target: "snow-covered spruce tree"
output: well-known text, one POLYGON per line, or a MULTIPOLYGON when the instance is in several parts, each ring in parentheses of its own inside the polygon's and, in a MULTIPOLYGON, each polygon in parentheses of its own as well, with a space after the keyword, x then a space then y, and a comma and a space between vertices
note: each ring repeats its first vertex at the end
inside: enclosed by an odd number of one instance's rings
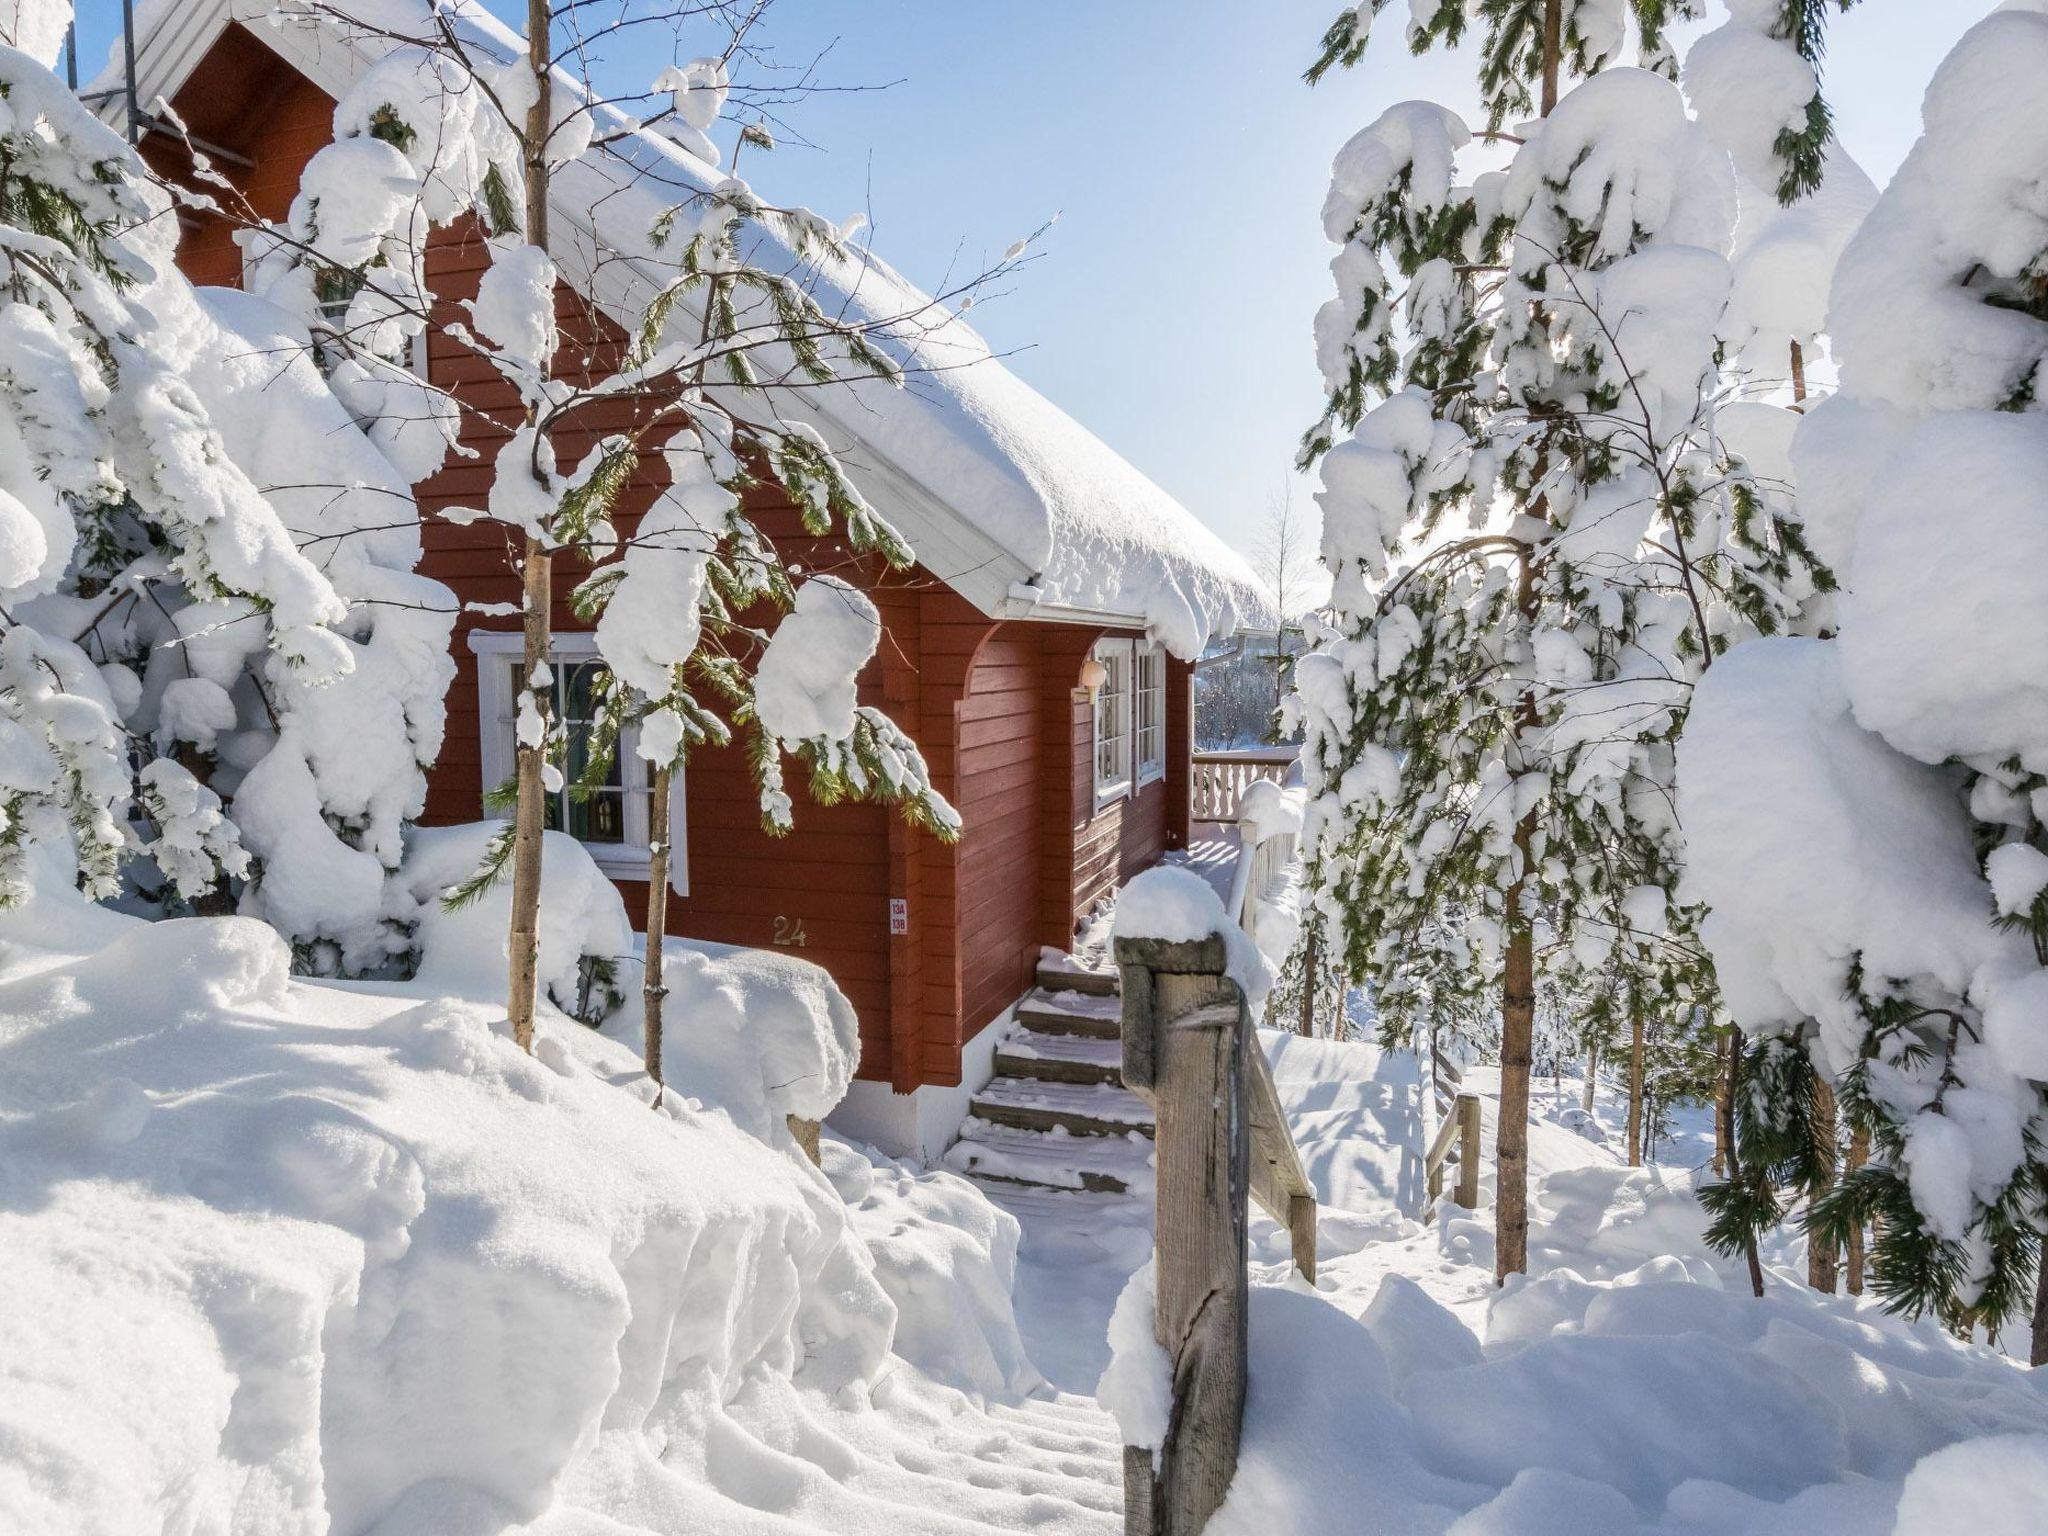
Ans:
MULTIPOLYGON (((142 895, 170 908, 219 895, 221 882, 249 871, 248 855, 215 790, 195 777, 237 724, 237 693, 347 687, 356 656, 344 631, 351 610, 253 481, 228 440, 236 424, 194 356, 231 354, 239 340, 180 278, 163 243, 173 225, 152 202, 141 162, 33 57, 0 46, 0 269, 6 273, 0 323, 0 723, 0 897, 19 903, 35 880, 73 878, 89 896, 142 895)), ((61 19, 34 32, 46 43, 63 32, 61 19)))
MULTIPOLYGON (((266 292, 295 297, 303 312, 347 306, 328 336, 363 365, 365 417, 425 416, 449 432, 464 403, 423 408, 412 385, 400 411, 375 399, 364 339, 434 329, 513 386, 519 414, 504 422, 489 505, 466 515, 505 524, 515 534, 525 641, 509 824, 456 902, 511 876, 509 1009, 521 1044, 531 1041, 541 836, 547 795, 569 791, 548 663, 555 566, 564 555, 597 568, 575 599, 596 625, 608 679, 602 690, 599 756, 629 721, 664 781, 693 745, 745 730, 769 829, 789 827, 782 756, 804 762, 815 798, 860 797, 898 803, 915 824, 951 837, 958 821, 933 789, 915 747, 882 713, 853 705, 853 678, 879 642, 878 614, 851 586, 824 575, 797 585, 774 545, 740 510, 739 493, 757 479, 779 483, 813 535, 838 529, 854 551, 903 566, 910 550, 862 498, 817 432, 788 415, 792 401, 853 380, 900 382, 904 368, 882 340, 949 323, 944 304, 920 299, 898 314, 820 303, 818 279, 852 263, 840 231, 810 210, 775 208, 727 170, 712 138, 764 8, 629 7, 588 36, 574 7, 533 0, 521 36, 475 5, 351 5, 345 0, 293 0, 293 6, 379 58, 336 107, 336 140, 311 160, 287 224, 258 231, 266 292), (461 321, 436 311, 424 255, 437 230, 473 218, 491 237, 491 261, 461 321), (593 368, 557 321, 558 258, 569 252, 578 283, 601 288, 616 364, 593 368), (640 461, 653 452, 666 460, 670 487, 623 539, 611 518, 640 461), (620 95, 599 88, 650 56, 679 55, 700 28, 718 48, 620 95), (631 419, 572 464, 558 462, 556 442, 624 406, 631 419), (550 205, 561 188, 590 201, 589 227, 551 230, 550 205)), ((656 833, 649 932, 658 932, 668 838, 656 833)), ((659 959, 647 976, 649 1020, 659 1029, 659 959)), ((745 144, 771 147, 764 125, 738 128, 745 144)))
MULTIPOLYGON (((1809 393, 1808 373, 1824 328, 1828 287, 1841 251, 1875 200, 1876 188, 1826 128, 1830 118, 1815 74, 1828 6, 1778 0, 1730 0, 1724 22, 1695 41, 1685 56, 1683 88, 1701 123, 1728 150, 1736 168, 1739 210, 1732 259, 1733 282, 1726 339, 1734 365, 1749 383, 1748 402, 1774 392, 1780 405, 1798 405, 1809 393)), ((1723 432, 1740 431, 1723 412, 1723 432)), ((1780 424, 1776 433, 1789 443, 1790 425, 1780 424)))
MULTIPOLYGON (((1712 995, 1692 913, 1673 899, 1683 860, 1671 791, 1673 742, 1692 680, 1737 638, 1787 627, 1822 584, 1795 522, 1764 502, 1716 431, 1718 333, 1728 294, 1734 180, 1726 156, 1685 113, 1661 30, 1688 6, 1637 6, 1638 53, 1655 69, 1615 67, 1626 40, 1619 6, 1534 1, 1478 7, 1484 137, 1514 146, 1509 166, 1458 179, 1475 135, 1450 109, 1423 101, 1396 105, 1339 151, 1324 215, 1339 292, 1316 321, 1329 407, 1304 444, 1303 462, 1322 458, 1325 560, 1335 575, 1335 619, 1296 670, 1310 792, 1309 881, 1344 938, 1348 962, 1397 1013, 1417 974, 1498 1000, 1503 1022, 1496 1265, 1502 1279, 1526 1265, 1526 1107, 1538 975, 1680 968, 1695 998, 1712 995), (1541 120, 1508 133, 1509 118, 1535 107, 1541 120)), ((1315 71, 1359 57, 1366 13, 1352 10, 1332 30, 1315 71)), ((1459 40, 1466 11, 1450 3, 1410 25, 1412 47, 1459 40)))
POLYGON ((1732 1012, 1758 1035, 1783 1090, 1752 1105, 1765 1126, 1795 1124, 1805 1082, 1831 1080, 1855 1138, 1869 1140, 1870 1160, 1817 1201, 1808 1230, 1846 1244, 1877 1216, 1869 1279, 1890 1308, 1998 1330, 2035 1306, 2035 1361, 2048 1357, 2048 1286, 2039 1277, 2048 1073, 2048 686, 2048 525, 2041 488, 2048 483, 2048 108, 2037 85, 2048 65, 2048 14, 2006 8, 1978 23, 1937 71, 1924 99, 1922 136, 1840 259, 1828 311, 1841 388, 1801 421, 1790 454, 1815 546, 1843 576, 1836 639, 1757 646, 1701 689, 1680 757, 1694 891, 1713 913, 1705 930, 1732 1012))

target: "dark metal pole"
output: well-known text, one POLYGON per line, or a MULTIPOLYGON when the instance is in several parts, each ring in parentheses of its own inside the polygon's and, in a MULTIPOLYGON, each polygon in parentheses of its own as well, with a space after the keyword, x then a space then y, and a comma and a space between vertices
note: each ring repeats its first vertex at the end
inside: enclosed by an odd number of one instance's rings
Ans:
POLYGON ((132 145, 139 141, 140 127, 137 94, 133 0, 123 0, 123 37, 125 73, 126 131, 128 142, 132 145))
POLYGON ((67 27, 64 47, 66 62, 66 77, 67 85, 75 95, 78 85, 78 75, 76 49, 77 45, 75 18, 67 27))

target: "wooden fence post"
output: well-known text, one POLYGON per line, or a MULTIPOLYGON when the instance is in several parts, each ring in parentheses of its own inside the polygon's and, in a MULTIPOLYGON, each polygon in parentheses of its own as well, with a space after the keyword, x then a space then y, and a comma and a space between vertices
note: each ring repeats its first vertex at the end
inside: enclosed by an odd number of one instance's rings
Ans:
POLYGON ((1435 1203, 1442 1194, 1446 1168, 1454 1150, 1459 1170, 1455 1202, 1469 1211, 1477 1208, 1479 1199, 1479 1174, 1481 1158, 1481 1112, 1478 1097, 1469 1093, 1458 1093, 1447 1111, 1440 1109, 1441 1120, 1434 1140, 1425 1154, 1424 1162, 1426 1186, 1425 1220, 1433 1214, 1435 1203))
POLYGON ((1155 1332, 1172 1366, 1172 1408, 1160 1451, 1125 1448, 1126 1536, 1197 1536, 1221 1504, 1236 1470, 1247 1379, 1247 1199, 1252 1181, 1247 1053, 1252 1047, 1242 994, 1227 976, 1224 942, 1214 937, 1195 943, 1121 939, 1115 943, 1124 999, 1123 1047, 1125 1083, 1152 1099, 1156 1109, 1155 1332))
POLYGON ((1456 1115, 1459 1126, 1459 1169, 1456 1199, 1458 1204, 1468 1210, 1477 1209, 1479 1202, 1479 1181, 1481 1157, 1481 1107, 1478 1098, 1471 1094, 1460 1094, 1456 1102, 1456 1115))

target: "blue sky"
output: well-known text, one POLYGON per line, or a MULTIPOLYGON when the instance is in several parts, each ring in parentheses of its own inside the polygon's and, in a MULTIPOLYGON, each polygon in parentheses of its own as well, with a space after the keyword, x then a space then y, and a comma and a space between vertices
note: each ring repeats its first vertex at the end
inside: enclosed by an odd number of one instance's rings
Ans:
MULTIPOLYGON (((1308 327, 1329 286, 1318 214, 1334 149, 1391 102, 1414 97, 1465 101, 1470 68, 1439 56, 1415 60, 1388 23, 1364 66, 1310 90, 1298 77, 1339 0, 776 0, 770 32, 792 61, 830 45, 822 75, 837 85, 901 81, 882 91, 815 95, 795 109, 792 126, 815 147, 786 142, 771 162, 750 161, 749 176, 779 200, 802 200, 833 216, 871 209, 876 250, 911 277, 932 286, 950 269, 971 273, 1056 212, 1062 216, 1007 293, 976 308, 976 325, 1014 368, 1241 548, 1251 550, 1287 479, 1294 441, 1320 405, 1308 327)), ((1842 140, 1881 184, 1911 144, 1926 78, 1957 37, 1992 7, 1989 0, 1867 0, 1833 25, 1827 75, 1842 140)), ((119 26, 119 0, 83 0, 81 57, 90 75, 119 26)), ((1297 485, 1295 502, 1312 516, 1311 486, 1297 485)))

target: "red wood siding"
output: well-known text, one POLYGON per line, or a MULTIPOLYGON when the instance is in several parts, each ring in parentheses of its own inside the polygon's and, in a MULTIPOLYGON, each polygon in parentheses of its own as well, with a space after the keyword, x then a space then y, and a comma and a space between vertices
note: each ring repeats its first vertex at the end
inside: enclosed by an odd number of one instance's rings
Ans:
POLYGON ((1098 808, 1094 791, 1094 707, 1079 685, 1079 670, 1095 640, 1117 631, 1064 630, 1058 669, 1049 664, 1041 698, 1042 726, 1049 744, 1064 735, 1063 772, 1046 782, 1044 846, 1065 863, 1055 890, 1048 890, 1041 907, 1048 943, 1065 944, 1088 913, 1128 879, 1188 842, 1192 737, 1192 668, 1169 656, 1166 674, 1166 775, 1098 808))
POLYGON ((958 929, 964 955, 962 1024, 974 1031, 990 1021, 1030 986, 1037 956, 1039 926, 1041 835, 1041 685, 1040 627, 1011 623, 994 630, 976 655, 960 711, 958 799, 967 826, 958 851, 960 891, 958 929))
MULTIPOLYGON (((248 168, 217 158, 212 169, 231 182, 256 216, 281 221, 288 211, 307 160, 331 139, 334 102, 241 26, 229 25, 200 68, 176 94, 171 105, 195 137, 237 152, 256 163, 248 168)), ((178 263, 193 283, 239 287, 243 260, 229 220, 203 211, 181 210, 178 263)), ((140 145, 143 158, 162 175, 183 180, 192 166, 181 140, 152 133, 140 145)), ((214 185, 200 188, 225 204, 230 196, 214 185)))

